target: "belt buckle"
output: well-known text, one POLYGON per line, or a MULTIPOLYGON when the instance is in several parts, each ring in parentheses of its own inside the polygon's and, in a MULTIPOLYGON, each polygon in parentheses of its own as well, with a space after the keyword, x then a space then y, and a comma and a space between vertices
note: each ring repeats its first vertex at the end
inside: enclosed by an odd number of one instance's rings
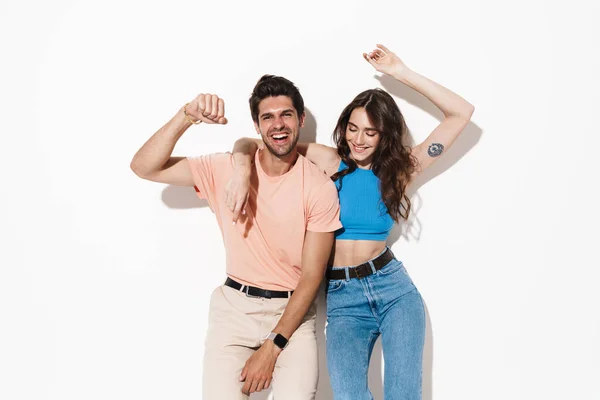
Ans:
POLYGON ((368 271, 366 271, 367 273, 362 272, 362 268, 365 267, 365 264, 361 264, 355 268, 355 272, 358 279, 361 279, 369 275, 368 271))
POLYGON ((246 286, 243 291, 246 295, 248 297, 258 299, 262 298, 263 297, 259 296, 249 294, 249 291, 250 287, 248 286, 246 286))

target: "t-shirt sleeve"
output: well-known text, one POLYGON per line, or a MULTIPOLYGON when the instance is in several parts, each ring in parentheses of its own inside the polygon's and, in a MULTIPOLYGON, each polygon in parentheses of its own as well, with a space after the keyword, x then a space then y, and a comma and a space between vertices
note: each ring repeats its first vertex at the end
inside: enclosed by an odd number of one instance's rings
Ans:
POLYGON ((188 160, 194 183, 194 188, 199 198, 207 200, 211 209, 215 212, 219 190, 224 185, 223 181, 230 175, 232 168, 232 155, 229 153, 218 153, 195 157, 190 157, 188 160))
POLYGON ((338 195, 337 190, 333 182, 329 180, 313 191, 313 195, 309 204, 307 223, 307 230, 314 232, 333 232, 342 227, 340 220, 340 212, 338 195))

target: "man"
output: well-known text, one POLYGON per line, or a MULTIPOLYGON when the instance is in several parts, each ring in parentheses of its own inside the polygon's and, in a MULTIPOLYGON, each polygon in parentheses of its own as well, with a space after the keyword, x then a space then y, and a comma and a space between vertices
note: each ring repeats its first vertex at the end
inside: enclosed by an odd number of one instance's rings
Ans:
POLYGON ((297 153, 296 146, 305 117, 303 99, 293 83, 282 77, 265 75, 257 83, 250 98, 250 108, 256 131, 262 136, 266 149, 257 152, 250 179, 251 187, 244 216, 230 212, 231 200, 225 198, 225 189, 236 167, 231 154, 215 154, 193 158, 172 157, 171 153, 177 141, 192 124, 226 124, 223 99, 211 94, 202 94, 186 105, 142 146, 132 160, 131 169, 142 178, 167 184, 194 186, 198 195, 207 200, 219 223, 227 254, 227 282, 212 293, 204 360, 203 399, 247 399, 248 394, 268 388, 272 381, 275 400, 314 399, 318 377, 318 362, 315 332, 315 299, 333 243, 333 232, 342 226, 339 221, 339 202, 334 184, 310 162, 297 153))

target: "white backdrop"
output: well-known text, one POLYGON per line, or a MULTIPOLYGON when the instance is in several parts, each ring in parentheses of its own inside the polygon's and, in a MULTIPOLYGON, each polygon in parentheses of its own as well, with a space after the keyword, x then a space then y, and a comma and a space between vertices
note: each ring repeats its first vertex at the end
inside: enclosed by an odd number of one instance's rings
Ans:
MULTIPOLYGON (((53 1, 0 1, 0 111, 2 184, 0 188, 0 399, 13 400, 200 399, 202 356, 210 291, 224 280, 224 251, 215 219, 193 191, 139 180, 128 167, 134 153, 150 135, 199 92, 216 92, 225 99, 229 125, 191 127, 177 146, 176 155, 194 155, 228 150, 239 136, 254 135, 247 100, 255 81, 265 72, 284 75, 299 85, 310 114, 304 137, 326 144, 340 111, 360 90, 383 86, 396 97, 416 141, 424 140, 441 115, 429 102, 392 80, 381 78, 360 56, 380 41, 396 52, 410 67, 457 92, 476 106, 473 122, 453 148, 413 189, 414 217, 410 225, 392 235, 393 251, 403 260, 425 300, 428 313, 423 392, 425 400, 460 399, 600 399, 600 341, 598 235, 597 153, 600 146, 596 115, 600 106, 599 2, 434 0, 405 2, 370 1, 218 2, 177 0, 168 2, 59 0, 53 1)), ((381 349, 376 347, 370 378, 374 395, 381 400, 381 349)), ((323 362, 318 400, 332 399, 323 362)))

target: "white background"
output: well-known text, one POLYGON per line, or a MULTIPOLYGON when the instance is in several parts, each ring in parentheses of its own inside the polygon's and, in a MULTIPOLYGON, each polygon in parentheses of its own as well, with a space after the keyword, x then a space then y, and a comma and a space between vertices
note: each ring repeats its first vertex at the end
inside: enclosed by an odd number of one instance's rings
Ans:
MULTIPOLYGON (((600 49, 600 3, 593 1, 343 1, 247 2, 215 1, 1 1, 0 6, 0 167, 2 182, 0 189, 0 398, 4 400, 197 399, 201 396, 202 356, 210 291, 224 280, 224 252, 216 220, 191 189, 170 187, 140 180, 128 169, 132 156, 147 138, 199 92, 216 92, 225 99, 229 125, 192 127, 176 146, 176 155, 194 155, 229 150, 237 137, 254 135, 247 100, 255 81, 265 72, 284 75, 299 85, 310 114, 304 136, 326 145, 341 109, 364 88, 383 87, 396 97, 416 142, 424 139, 442 115, 428 101, 393 80, 383 79, 360 56, 381 41, 397 53, 410 67, 457 92, 477 107, 472 123, 452 149, 413 189, 414 219, 392 237, 394 252, 405 264, 424 298, 429 313, 422 388, 426 399, 600 399, 600 343, 597 174, 600 49)), ((381 399, 381 348, 377 346, 369 379, 376 398, 381 399)), ((322 371, 318 399, 332 399, 321 348, 322 371)))

